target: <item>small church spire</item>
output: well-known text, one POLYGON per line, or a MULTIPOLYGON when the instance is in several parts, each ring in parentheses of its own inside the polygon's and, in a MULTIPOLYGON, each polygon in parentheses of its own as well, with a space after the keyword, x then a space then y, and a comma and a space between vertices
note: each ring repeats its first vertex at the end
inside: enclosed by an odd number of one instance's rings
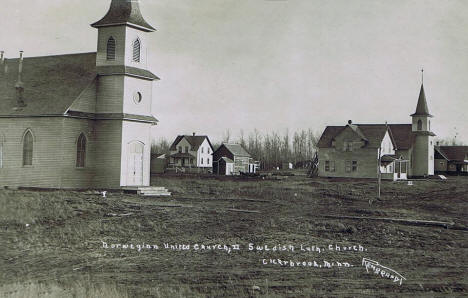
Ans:
POLYGON ((146 22, 141 13, 139 5, 140 0, 112 0, 109 10, 105 16, 99 21, 92 24, 91 26, 95 28, 111 26, 125 25, 136 28, 142 30, 146 32, 151 32, 157 30, 146 22))
POLYGON ((432 116, 429 112, 429 111, 425 94, 423 82, 424 78, 424 69, 421 69, 421 86, 419 95, 416 109, 415 113, 410 116, 423 116, 432 117, 432 116))

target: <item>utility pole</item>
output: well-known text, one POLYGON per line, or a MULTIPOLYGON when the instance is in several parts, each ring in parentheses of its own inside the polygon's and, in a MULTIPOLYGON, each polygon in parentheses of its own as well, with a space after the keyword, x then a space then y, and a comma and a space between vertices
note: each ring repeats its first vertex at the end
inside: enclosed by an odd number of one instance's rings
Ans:
POLYGON ((378 185, 378 195, 377 197, 380 201, 381 195, 381 162, 381 148, 379 148, 378 151, 378 163, 377 167, 378 185))

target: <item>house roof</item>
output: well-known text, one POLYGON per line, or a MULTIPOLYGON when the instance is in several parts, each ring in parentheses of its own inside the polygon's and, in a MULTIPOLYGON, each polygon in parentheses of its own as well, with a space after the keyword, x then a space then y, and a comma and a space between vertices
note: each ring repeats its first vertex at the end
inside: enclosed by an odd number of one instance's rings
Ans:
MULTIPOLYGON (((4 65, 0 65, 0 117, 35 116, 45 116, 64 115, 76 99, 94 80, 99 75, 96 66, 96 53, 85 53, 81 54, 73 54, 24 58, 23 62, 22 81, 24 85, 24 96, 25 107, 17 108, 15 84, 18 80, 19 59, 5 59, 4 65)), ((121 74, 144 77, 148 79, 157 79, 155 75, 148 71, 131 67, 122 67, 121 74)), ((118 68, 98 68, 102 75, 109 74, 118 74, 118 68)), ((151 121, 158 121, 152 117, 151 121)))
MULTIPOLYGON (((368 146, 372 148, 379 148, 388 126, 390 135, 397 149, 404 150, 411 148, 413 142, 414 136, 412 132, 412 125, 410 124, 352 124, 352 126, 356 126, 359 130, 355 129, 353 130, 362 138, 368 141, 368 146)), ((327 126, 318 142, 318 148, 327 148, 332 147, 332 140, 342 132, 350 124, 345 126, 327 126)))
POLYGON ((325 148, 332 147, 332 141, 347 127, 349 127, 361 137, 366 142, 368 147, 373 148, 379 148, 384 137, 388 129, 385 124, 349 124, 345 126, 327 126, 324 131, 318 143, 318 148, 325 148))
POLYGON ((226 164, 227 163, 234 163, 234 161, 226 157, 221 157, 220 160, 224 160, 226 164))
POLYGON ((237 156, 247 157, 251 157, 251 155, 239 144, 235 144, 223 143, 217 150, 224 146, 226 148, 234 155, 237 156))
POLYGON ((417 105, 415 113, 410 116, 425 116, 432 117, 432 116, 429 112, 425 94, 423 84, 421 84, 421 88, 420 91, 417 105))
POLYGON ((450 161, 463 161, 468 159, 468 146, 435 146, 435 149, 441 153, 441 155, 450 161))
POLYGON ((0 72, 0 115, 63 115, 73 102, 88 85, 93 81, 96 76, 96 53, 86 53, 82 54, 77 54, 24 58, 23 65, 22 80, 24 83, 24 99, 26 107, 19 109, 14 109, 17 106, 15 85, 18 79, 18 69, 19 59, 6 59, 5 64, 7 68, 7 72, 5 75, 5 66, 1 67, 0 72))
POLYGON ((109 26, 126 25, 137 28, 146 32, 151 32, 157 30, 146 22, 141 13, 139 5, 139 0, 112 0, 110 7, 106 15, 100 20, 92 24, 91 26, 96 28, 105 26, 109 26))
POLYGON ((176 151, 178 143, 184 138, 188 141, 191 146, 196 150, 201 146, 205 139, 207 140, 212 150, 213 150, 213 147, 208 137, 209 136, 202 136, 184 135, 178 135, 175 140, 170 147, 170 151, 176 151))
POLYGON ((317 144, 318 148, 325 148, 332 147, 332 142, 335 137, 343 130, 344 130, 346 126, 327 126, 321 136, 317 144))

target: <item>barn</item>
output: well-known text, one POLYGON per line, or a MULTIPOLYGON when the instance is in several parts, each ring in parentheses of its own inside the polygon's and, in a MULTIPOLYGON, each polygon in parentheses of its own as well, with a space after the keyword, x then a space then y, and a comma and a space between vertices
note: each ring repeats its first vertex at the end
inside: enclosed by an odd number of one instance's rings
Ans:
POLYGON ((151 128, 158 122, 151 112, 153 103, 152 84, 159 78, 148 69, 147 53, 148 49, 147 34, 156 30, 144 20, 139 8, 139 1, 113 0, 107 14, 99 21, 91 25, 98 30, 97 52, 88 53, 24 58, 21 51, 18 59, 9 59, 2 53, 0 75, 0 186, 54 188, 117 188, 131 186, 148 186, 150 182, 150 164, 151 128))

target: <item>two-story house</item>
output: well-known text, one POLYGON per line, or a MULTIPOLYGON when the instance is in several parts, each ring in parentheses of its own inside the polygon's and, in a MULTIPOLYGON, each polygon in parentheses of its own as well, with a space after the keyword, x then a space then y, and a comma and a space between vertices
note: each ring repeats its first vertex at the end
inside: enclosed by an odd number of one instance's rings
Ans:
POLYGON ((193 135, 179 135, 175 140, 170 147, 169 165, 171 166, 189 168, 194 168, 211 169, 213 162, 213 147, 208 137, 209 136, 198 136, 194 133, 193 135))

